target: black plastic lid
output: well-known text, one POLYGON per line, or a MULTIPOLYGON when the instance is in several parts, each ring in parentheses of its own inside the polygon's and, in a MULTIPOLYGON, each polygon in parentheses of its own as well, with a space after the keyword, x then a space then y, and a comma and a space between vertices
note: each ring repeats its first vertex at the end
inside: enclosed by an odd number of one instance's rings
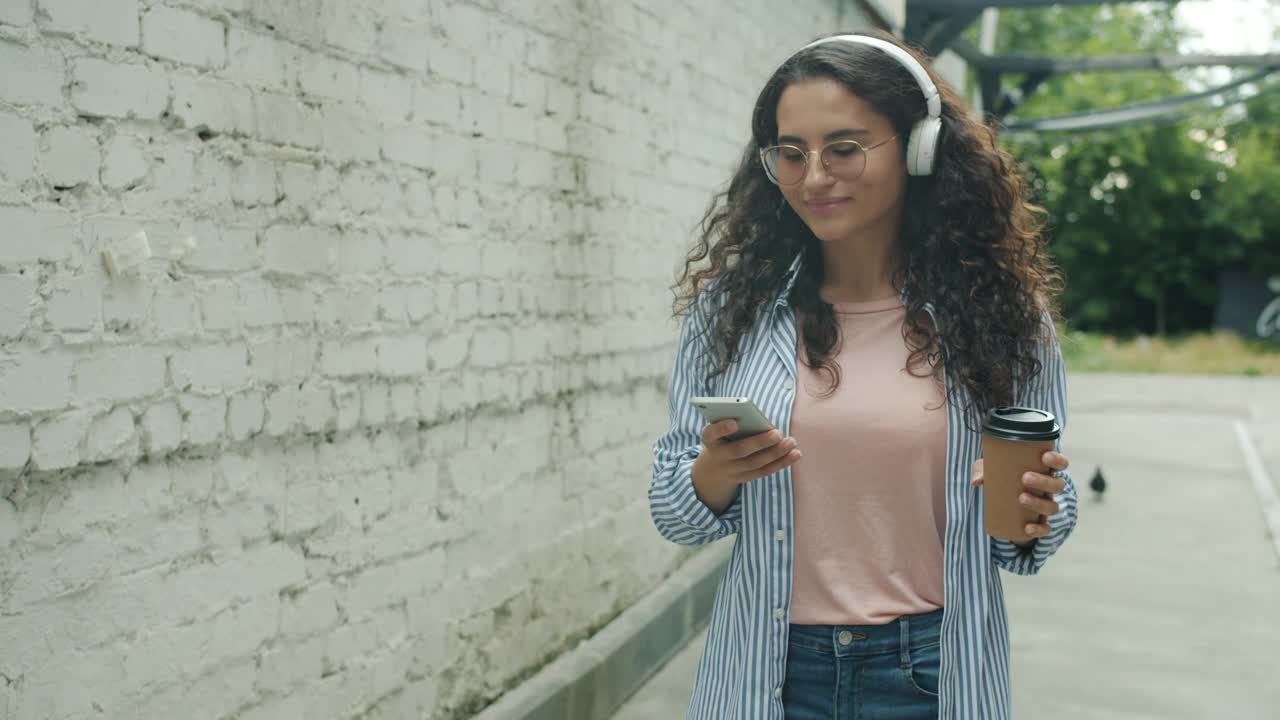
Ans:
POLYGON ((1057 439, 1062 430, 1051 413, 1032 408, 1012 406, 995 407, 988 413, 984 423, 984 432, 993 436, 1011 440, 1031 441, 1057 439))

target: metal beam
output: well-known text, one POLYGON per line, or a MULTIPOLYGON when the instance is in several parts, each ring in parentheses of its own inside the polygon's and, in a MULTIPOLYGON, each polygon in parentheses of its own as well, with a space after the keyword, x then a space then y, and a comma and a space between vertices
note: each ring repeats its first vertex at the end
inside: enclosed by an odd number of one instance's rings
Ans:
POLYGON ((1043 72, 1028 74, 1020 84, 1016 95, 1007 93, 1003 94, 1001 102, 994 113, 1001 120, 1019 107, 1026 99, 1032 95, 1041 84, 1051 77, 1051 73, 1043 72))
POLYGON ((928 25, 919 39, 915 39, 924 49, 929 56, 936 56, 946 49, 956 38, 960 37, 966 28, 981 15, 981 9, 974 9, 946 15, 928 25))
MULTIPOLYGON (((1223 85, 1203 91, 1117 108, 1011 122, 1004 129, 1011 131, 1065 131, 1102 129, 1173 116, 1187 106, 1212 98, 1221 96, 1246 84, 1262 81, 1280 69, 1271 67, 1231 81, 1223 85)), ((1257 89, 1257 95, 1280 89, 1280 82, 1257 89)), ((1226 104, 1241 102, 1245 98, 1240 98, 1226 104)))
POLYGON ((1003 73, 1063 73, 1111 70, 1167 69, 1191 67, 1224 66, 1243 66, 1266 67, 1280 65, 1280 54, 1248 55, 1149 54, 1103 55, 1088 57, 1060 58, 1040 57, 1013 54, 1009 55, 984 56, 977 60, 983 69, 1003 73))

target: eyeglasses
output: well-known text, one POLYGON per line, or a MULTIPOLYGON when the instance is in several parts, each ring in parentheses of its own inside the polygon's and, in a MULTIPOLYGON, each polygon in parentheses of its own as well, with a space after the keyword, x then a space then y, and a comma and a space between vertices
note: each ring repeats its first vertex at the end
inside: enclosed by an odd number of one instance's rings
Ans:
POLYGON ((861 176, 866 167, 866 153, 895 139, 895 135, 873 145, 865 147, 855 140, 839 140, 828 144, 819 151, 806 151, 794 145, 776 145, 760 150, 761 161, 768 176, 777 184, 790 185, 801 182, 807 175, 809 154, 817 152, 823 166, 830 175, 840 180, 854 180, 861 176))

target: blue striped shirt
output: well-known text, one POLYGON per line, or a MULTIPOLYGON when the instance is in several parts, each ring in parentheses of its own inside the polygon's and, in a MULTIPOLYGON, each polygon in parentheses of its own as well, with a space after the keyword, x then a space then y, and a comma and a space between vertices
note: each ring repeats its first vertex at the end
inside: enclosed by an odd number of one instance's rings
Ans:
MULTIPOLYGON (((681 545, 698 545, 736 535, 727 570, 719 586, 687 718, 698 720, 783 718, 781 692, 785 671, 793 561, 791 473, 789 468, 742 485, 736 500, 718 517, 696 498, 690 469, 702 448, 700 433, 705 424, 688 400, 697 395, 750 396, 776 427, 788 436, 796 374, 796 321, 788 297, 799 269, 799 257, 789 269, 785 285, 742 342, 736 362, 706 388, 706 346, 701 334, 708 322, 706 302, 697 302, 684 319, 669 389, 670 427, 657 441, 649 498, 651 516, 662 537, 681 545)), ((988 536, 983 529, 983 492, 971 484, 972 466, 981 454, 981 432, 964 427, 967 392, 956 386, 957 396, 948 403, 944 562, 944 616, 942 624, 939 718, 943 720, 1002 720, 1010 716, 1009 645, 1006 610, 998 568, 1022 575, 1034 575, 1067 538, 1076 523, 1077 499, 1074 484, 1066 472, 1067 488, 1054 497, 1062 509, 1048 521, 1052 531, 1027 549, 988 536)), ((1066 425, 1066 375, 1052 323, 1045 314, 1048 335, 1037 350, 1044 369, 1030 384, 1014 389, 1018 404, 1046 409, 1066 425)))

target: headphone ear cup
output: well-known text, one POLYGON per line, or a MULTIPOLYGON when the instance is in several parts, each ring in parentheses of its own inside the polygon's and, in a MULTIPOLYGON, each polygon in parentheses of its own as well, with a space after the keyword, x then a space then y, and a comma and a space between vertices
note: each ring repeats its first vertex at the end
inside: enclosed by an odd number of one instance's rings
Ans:
POLYGON ((925 118, 917 123, 912 129, 907 149, 907 169, 909 174, 917 176, 930 175, 933 170, 934 162, 942 128, 941 118, 925 118))

